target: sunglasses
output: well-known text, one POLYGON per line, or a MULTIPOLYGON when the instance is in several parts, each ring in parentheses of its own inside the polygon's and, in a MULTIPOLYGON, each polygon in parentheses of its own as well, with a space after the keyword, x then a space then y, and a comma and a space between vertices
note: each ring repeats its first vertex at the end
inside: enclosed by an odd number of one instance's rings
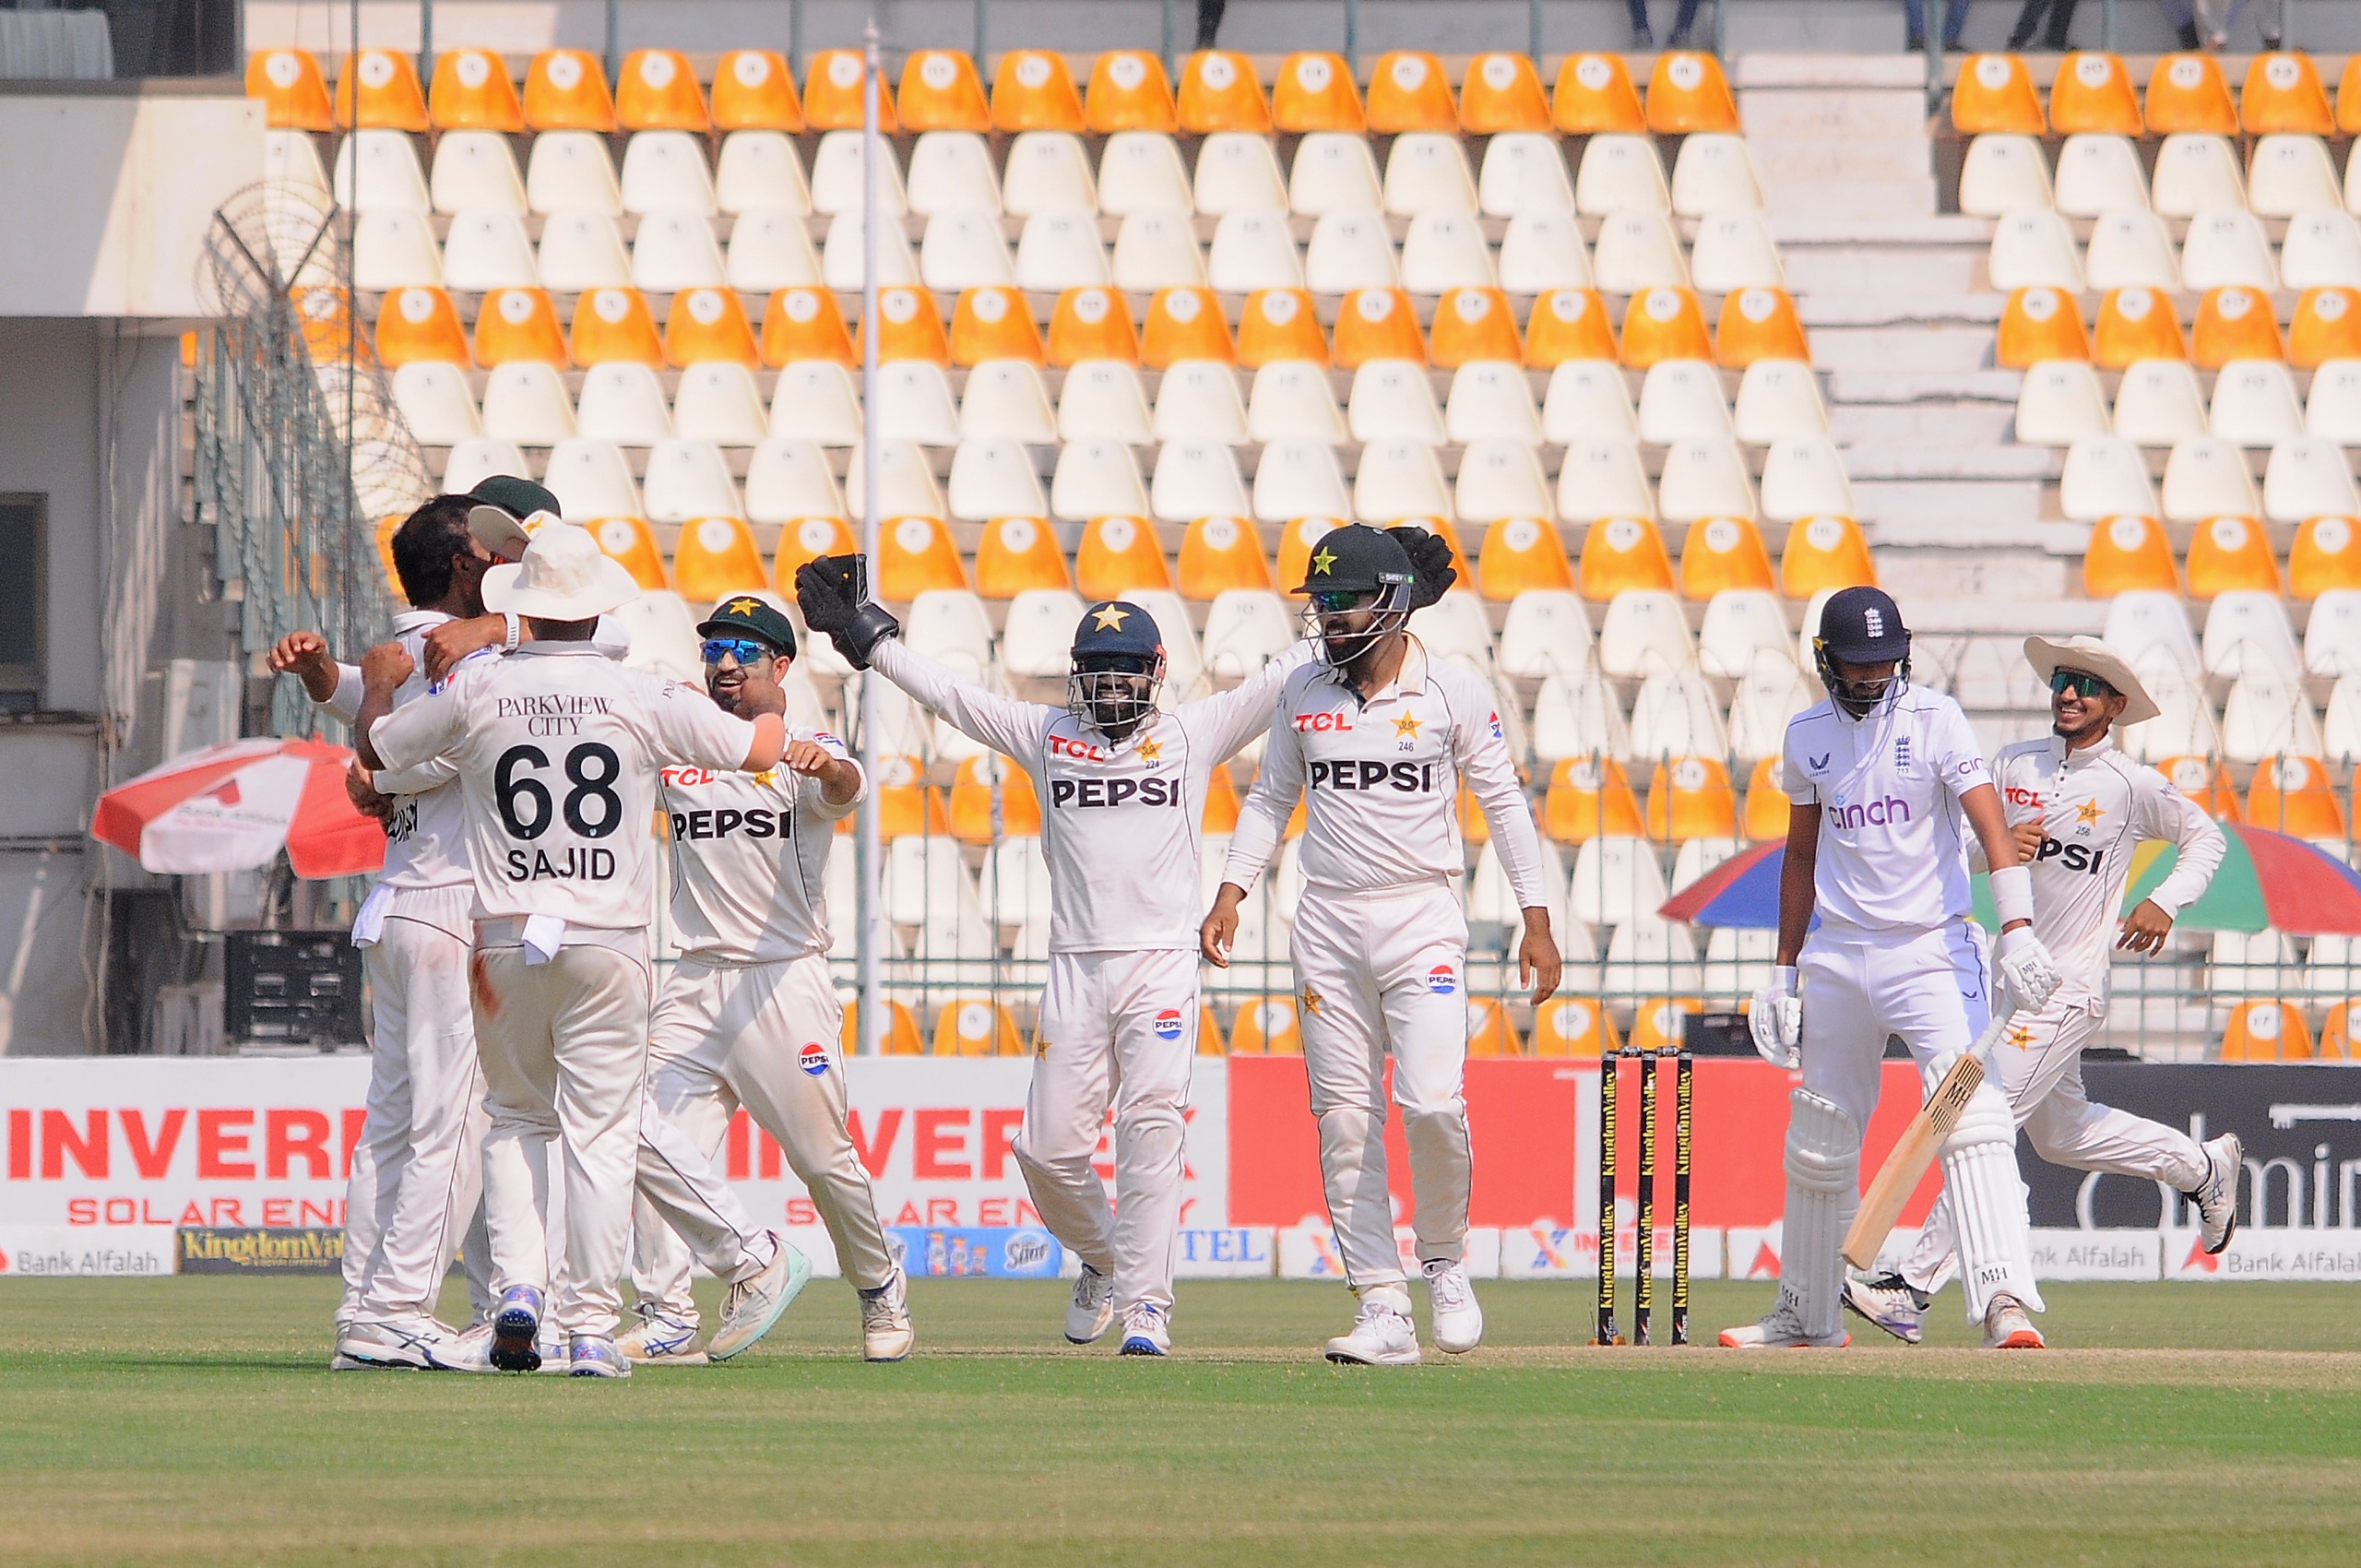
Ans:
POLYGON ((1312 593, 1309 596, 1315 608, 1323 613, 1336 613, 1347 612, 1364 607, 1363 601, 1369 597, 1361 591, 1324 591, 1312 593))
POLYGON ((777 656, 770 645, 758 639, 737 637, 717 637, 705 640, 702 645, 702 660, 708 665, 718 664, 727 656, 742 667, 753 667, 761 660, 777 656))
POLYGON ((2060 669, 2053 671, 2048 686, 2054 695, 2072 694, 2083 699, 2116 695, 2115 689, 2098 677, 2085 672, 2060 669))

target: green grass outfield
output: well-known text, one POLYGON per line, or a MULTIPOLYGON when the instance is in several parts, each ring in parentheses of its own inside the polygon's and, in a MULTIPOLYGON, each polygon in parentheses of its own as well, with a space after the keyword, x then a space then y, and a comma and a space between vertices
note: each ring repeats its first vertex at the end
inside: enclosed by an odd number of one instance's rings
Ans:
MULTIPOLYGON (((1350 1314, 1336 1286, 1224 1281, 1182 1286, 1172 1361, 1127 1360, 1057 1339, 1063 1289, 1041 1282, 922 1282, 915 1292, 919 1356, 895 1368, 857 1361, 850 1291, 818 1281, 766 1342, 730 1367, 644 1372, 627 1383, 327 1372, 321 1329, 334 1303, 329 1279, 135 1281, 19 1280, 0 1285, 0 1562, 824 1563, 1390 1564, 1817 1562, 1849 1565, 2361 1562, 2361 1291, 2343 1285, 2053 1286, 2047 1355, 1969 1351, 1955 1290, 1939 1301, 1930 1348, 1865 1342, 1850 1354, 1573 1348, 1593 1301, 1588 1285, 1485 1283, 1489 1343, 1472 1358, 1405 1372, 1329 1368, 1315 1352, 1350 1314)), ((1763 1310, 1768 1287, 1714 1283, 1698 1288, 1697 1336, 1763 1310)))

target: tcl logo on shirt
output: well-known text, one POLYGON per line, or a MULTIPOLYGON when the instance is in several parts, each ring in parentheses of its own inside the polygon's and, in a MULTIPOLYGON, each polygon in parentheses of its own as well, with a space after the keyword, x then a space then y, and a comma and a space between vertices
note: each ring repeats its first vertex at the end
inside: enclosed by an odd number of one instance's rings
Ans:
POLYGON ((2045 804, 2040 791, 2015 785, 2010 785, 2005 791, 2005 799, 2010 805, 2035 809, 2041 808, 2045 804))
POLYGON ((1109 754, 1096 744, 1054 734, 1047 736, 1047 748, 1051 754, 1101 762, 1109 760, 1109 754))
POLYGON ((721 776, 717 770, 690 766, 668 766, 659 770, 662 784, 668 788, 704 786, 717 783, 721 776))
POLYGON ((1294 727, 1300 733, 1351 731, 1355 727, 1351 715, 1343 711, 1298 714, 1294 718, 1294 727))

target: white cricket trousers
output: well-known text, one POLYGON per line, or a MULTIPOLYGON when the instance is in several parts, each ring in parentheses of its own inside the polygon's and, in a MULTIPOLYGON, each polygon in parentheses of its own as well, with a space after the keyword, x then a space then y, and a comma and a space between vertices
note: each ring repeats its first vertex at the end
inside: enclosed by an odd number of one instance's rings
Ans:
POLYGON ((693 1327, 699 1319, 689 1288, 691 1256, 722 1278, 735 1277, 767 1265, 773 1253, 767 1228, 754 1221, 714 1162, 739 1106, 778 1145, 830 1232, 845 1278, 860 1290, 888 1284, 896 1272, 867 1172, 847 1130, 848 1096, 839 1048, 842 1016, 824 954, 785 961, 726 967, 681 958, 662 981, 651 1025, 648 1076, 638 1152, 634 1280, 641 1308, 693 1327))
POLYGON ((616 947, 587 944, 564 946, 545 963, 528 965, 522 945, 480 946, 475 958, 473 996, 492 1120, 484 1147, 484 1194, 497 1291, 522 1286, 552 1291, 547 1229, 552 1180, 564 1185, 564 1271, 548 1303, 558 1336, 614 1336, 620 1321, 619 1288, 630 1244, 632 1194, 647 1047, 650 977, 645 958, 616 947), (552 1143, 562 1148, 562 1167, 552 1171, 552 1143))
MULTIPOLYGON (((2014 1118, 2040 1157, 2054 1165, 2157 1181, 2186 1194, 2201 1186, 2207 1173, 2207 1161, 2200 1145, 2183 1130, 2089 1101, 2082 1081, 2082 1052, 2105 1017, 2104 1003, 2053 997, 2048 1006, 2030 1020, 2021 1017, 1994 1052, 1991 1065, 2014 1118)), ((1947 1284, 1958 1268, 1956 1227, 1947 1198, 1940 1197, 1901 1272, 1911 1286, 1930 1294, 1947 1284)))
MULTIPOLYGON (((393 890, 380 937, 362 949, 373 1009, 371 1073, 363 1134, 354 1150, 347 1192, 343 1298, 336 1315, 339 1329, 355 1323, 409 1323, 433 1314, 445 1277, 477 1206, 481 1182, 481 1147, 487 1122, 468 983, 473 885, 393 890)), ((489 1266, 478 1249, 469 1259, 471 1290, 489 1286, 489 1266)))
POLYGON ((1465 915, 1449 884, 1440 881, 1390 889, 1353 892, 1307 885, 1297 911, 1291 941, 1291 960, 1300 994, 1300 1025, 1329 1211, 1349 1283, 1356 1290, 1405 1281, 1388 1188, 1384 1064, 1389 1053, 1394 1062, 1393 1096, 1402 1111, 1411 1170, 1416 1242, 1420 1260, 1464 1257, 1472 1171, 1469 1129, 1462 1093, 1467 1028, 1465 915))
POLYGON ((1184 1126, 1201 1016, 1195 953, 1181 948, 1134 952, 1052 952, 1025 1119, 1012 1147, 1043 1224, 1090 1268, 1111 1277, 1118 1315, 1143 1302, 1170 1310, 1184 1172, 1184 1126), (1111 1107, 1113 1111, 1114 1208, 1093 1163, 1111 1107))

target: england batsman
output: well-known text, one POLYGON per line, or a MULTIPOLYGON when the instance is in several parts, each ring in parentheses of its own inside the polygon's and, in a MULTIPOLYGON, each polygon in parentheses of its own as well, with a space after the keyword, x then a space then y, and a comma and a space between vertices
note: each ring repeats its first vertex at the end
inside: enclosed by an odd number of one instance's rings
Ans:
POLYGON ((1200 929, 1205 959, 1226 968, 1245 893, 1276 849, 1299 798, 1306 803, 1302 891, 1290 944, 1328 1208, 1358 1313, 1351 1331, 1326 1342, 1327 1359, 1351 1364, 1415 1365, 1420 1357, 1391 1207, 1386 1171, 1384 1063, 1390 1053, 1410 1158, 1417 1250, 1429 1288, 1436 1348, 1458 1354, 1479 1345, 1484 1320, 1463 1266, 1472 1164, 1462 1085, 1466 1045, 1465 921, 1458 882, 1465 867, 1457 808, 1463 780, 1478 800, 1525 918, 1518 961, 1536 1004, 1555 991, 1562 969, 1544 897, 1538 837, 1487 685, 1457 665, 1432 659, 1405 626, 1414 604, 1414 564, 1393 533, 1356 524, 1333 530, 1315 543, 1299 593, 1310 596, 1317 661, 1291 671, 1279 696, 1261 771, 1242 810, 1214 907, 1200 929))
MULTIPOLYGON (((414 666, 397 645, 373 649, 363 666, 367 689, 355 735, 363 766, 403 771, 439 763, 456 767, 465 803, 476 919, 470 987, 492 1122, 485 1147, 485 1198, 500 1303, 483 1350, 489 1370, 536 1371, 538 1333, 546 1312, 566 1340, 574 1376, 628 1376, 629 1363, 615 1348, 647 1045, 655 801, 661 766, 762 770, 778 763, 786 731, 776 715, 746 720, 724 713, 700 692, 613 664, 590 644, 599 616, 636 596, 636 584, 582 530, 551 520, 537 530, 520 563, 488 568, 481 595, 488 610, 529 617, 533 641, 508 657, 462 667, 441 691, 391 712, 391 695, 414 666), (552 1182, 564 1186, 565 1275, 552 1301, 544 1227, 552 1182)), ((733 1283, 730 1314, 766 1329, 793 1292, 792 1250, 783 1248, 762 1272, 733 1283)))
MULTIPOLYGON (((779 1146, 825 1223, 845 1276, 859 1293, 864 1359, 889 1362, 908 1356, 913 1338, 903 1274, 889 1250, 868 1175, 848 1134, 847 1093, 838 1047, 843 1016, 830 977, 825 875, 837 822, 855 809, 867 787, 860 767, 833 734, 790 728, 781 767, 758 774, 670 766, 661 776, 673 871, 671 909, 682 955, 664 979, 654 1010, 638 1171, 641 1206, 635 1249, 639 1322, 618 1343, 635 1362, 693 1361, 743 1348, 718 1337, 702 1356, 694 1349, 699 1316, 689 1289, 691 1252, 718 1275, 766 1259, 780 1241, 753 1220, 712 1164, 740 1104, 779 1146)), ((699 627, 707 693, 719 710, 742 719, 786 714, 782 683, 795 656, 794 627, 780 609, 744 594, 723 601, 699 627)))
MULTIPOLYGON (((2201 1145, 2181 1130, 2089 1101, 2082 1080, 2081 1055, 2107 1014, 2111 948, 2140 955, 2160 950, 2178 913, 2202 893, 2225 854, 2225 837, 2205 813, 2154 769, 2129 759, 2112 742, 2115 727, 2151 719, 2158 711, 2132 670, 2099 639, 2081 636, 2062 643, 2028 637, 2024 654, 2051 691, 2054 734, 2003 748, 1995 771, 2023 861, 2029 861, 2035 932, 2059 962, 2063 980, 2045 1007, 2020 1015, 1993 1055, 1999 1088, 2036 1153, 2055 1165, 2153 1180, 2186 1194, 2196 1206, 2206 1252, 2221 1253, 2234 1232, 2243 1147, 2234 1133, 2201 1145), (2146 839, 2168 840, 2178 849, 2175 868, 2128 916, 2118 919, 2136 845, 2146 839)), ((1885 1331, 1909 1343, 1919 1342, 1928 1299, 1956 1271, 1959 1229, 1947 1191, 1900 1271, 1846 1284, 1845 1305, 1885 1331)))
MULTIPOLYGON (((1992 1002, 1983 934, 1972 918, 1968 835, 1984 846, 2000 926, 1999 969, 2018 1006, 2037 1013, 2059 986, 2055 962, 2032 926, 2031 873, 2019 864, 1991 770, 1959 705, 1909 682, 1910 636, 1892 598, 1875 588, 1847 588, 1827 600, 1814 647, 1827 698, 1791 720, 1785 738, 1782 784, 1792 804, 1782 873, 1777 963, 1773 984, 1753 996, 1750 1022, 1757 1050, 1776 1066, 1801 1067, 1786 1142, 1786 1191, 1778 1301, 1760 1322, 1723 1332, 1727 1348, 1844 1346, 1842 1242, 1859 1203, 1861 1135, 1879 1099, 1881 1058, 1889 1036, 1901 1037, 1930 1090, 1985 1029, 1992 1002)), ((1989 1348, 2037 1348, 2043 1344, 2027 1313, 2043 1306, 2033 1276, 2025 1198, 2015 1162, 2015 1124, 1997 1084, 1984 1080, 1940 1151, 1956 1210, 1968 1311, 1989 1348)))

